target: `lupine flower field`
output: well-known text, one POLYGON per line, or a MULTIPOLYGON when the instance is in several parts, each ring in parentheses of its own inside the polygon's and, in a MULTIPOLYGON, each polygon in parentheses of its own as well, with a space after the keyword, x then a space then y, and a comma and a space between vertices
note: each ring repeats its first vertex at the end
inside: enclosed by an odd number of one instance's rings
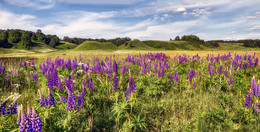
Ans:
POLYGON ((144 53, 129 55, 122 57, 116 54, 111 55, 104 57, 97 57, 90 58, 83 55, 79 55, 74 57, 48 57, 43 60, 35 58, 24 58, 14 61, 0 61, 0 131, 18 131, 23 132, 27 131, 34 132, 69 131, 73 132, 80 131, 259 131, 260 118, 259 114, 260 78, 259 58, 254 54, 239 54, 235 52, 224 54, 208 54, 208 56, 180 54, 173 56, 169 56, 164 53, 161 52, 157 53, 144 53))

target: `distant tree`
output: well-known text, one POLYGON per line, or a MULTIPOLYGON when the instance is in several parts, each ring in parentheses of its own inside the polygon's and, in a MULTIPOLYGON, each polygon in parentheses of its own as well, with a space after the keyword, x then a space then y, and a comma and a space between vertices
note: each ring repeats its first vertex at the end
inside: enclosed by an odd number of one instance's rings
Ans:
POLYGON ((68 36, 64 36, 63 40, 66 42, 71 42, 69 37, 68 36))
POLYGON ((19 42, 21 38, 21 34, 19 30, 9 30, 8 33, 8 43, 13 44, 14 43, 18 43, 19 42))
POLYGON ((170 38, 170 41, 172 41, 172 38, 170 38))
POLYGON ((8 33, 7 31, 2 31, 0 34, 0 47, 5 47, 3 46, 7 43, 8 33))
POLYGON ((177 35, 175 38, 175 41, 179 41, 180 39, 179 35, 178 37, 177 35))
POLYGON ((52 47, 54 47, 59 44, 59 39, 56 35, 55 37, 52 37, 50 43, 48 44, 52 47))
POLYGON ((22 35, 21 40, 19 45, 23 48, 29 49, 31 45, 31 41, 30 34, 29 32, 23 32, 22 35))
POLYGON ((32 34, 31 39, 32 40, 37 41, 37 38, 35 34, 32 34))

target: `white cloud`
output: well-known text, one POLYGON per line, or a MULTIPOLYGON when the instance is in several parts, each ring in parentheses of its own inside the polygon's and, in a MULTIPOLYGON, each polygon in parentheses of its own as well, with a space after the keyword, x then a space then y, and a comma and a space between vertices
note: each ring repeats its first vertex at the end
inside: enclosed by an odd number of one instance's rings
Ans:
POLYGON ((208 9, 194 9, 193 12, 189 13, 190 14, 195 16, 206 15, 210 14, 211 13, 206 10, 208 9))
POLYGON ((257 25, 253 27, 246 30, 260 30, 260 25, 257 25))
POLYGON ((132 4, 136 2, 138 2, 141 0, 59 0, 60 2, 75 3, 91 4, 132 4))
POLYGON ((186 10, 186 8, 182 7, 180 7, 178 8, 168 10, 171 12, 185 12, 186 10))
POLYGON ((232 20, 243 20, 256 19, 258 17, 254 16, 246 16, 244 17, 235 18, 232 20))
POLYGON ((37 29, 35 25, 32 21, 32 20, 36 19, 36 17, 31 15, 23 14, 16 14, 5 11, 0 10, 0 29, 18 29, 31 30, 35 30, 37 29))
POLYGON ((237 32, 233 30, 234 31, 230 31, 226 33, 227 35, 231 34, 235 34, 237 32))
POLYGON ((17 6, 28 7, 35 9, 41 10, 46 9, 47 9, 51 8, 55 6, 56 0, 4 0, 9 3, 17 6))

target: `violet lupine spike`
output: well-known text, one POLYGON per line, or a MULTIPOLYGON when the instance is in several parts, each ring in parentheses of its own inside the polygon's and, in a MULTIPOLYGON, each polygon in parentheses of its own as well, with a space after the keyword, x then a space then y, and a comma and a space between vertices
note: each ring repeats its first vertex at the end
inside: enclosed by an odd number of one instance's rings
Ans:
POLYGON ((229 85, 233 84, 233 78, 231 73, 230 71, 230 75, 228 83, 229 85))
POLYGON ((208 72, 211 76, 211 63, 209 63, 208 66, 208 72))
POLYGON ((8 113, 4 112, 6 111, 6 106, 7 102, 11 99, 11 96, 9 97, 3 101, 0 105, 0 115, 4 115, 8 113))
POLYGON ((21 110, 18 110, 17 125, 18 126, 19 126, 21 121, 21 110))
POLYGON ((66 98, 65 97, 58 94, 57 95, 59 96, 60 102, 61 103, 67 102, 66 98))
POLYGON ((19 127, 19 132, 31 132, 31 123, 28 117, 29 116, 26 116, 25 112, 22 105, 21 106, 21 119, 19 127))
POLYGON ((255 91, 256 85, 255 77, 254 75, 251 81, 251 90, 253 97, 255 95, 255 91))
POLYGON ((255 67, 257 67, 259 62, 258 58, 256 58, 255 61, 255 67))
POLYGON ((225 73, 224 74, 227 78, 228 71, 226 70, 223 72, 225 73))
POLYGON ((114 58, 113 63, 113 72, 116 73, 118 72, 118 67, 116 62, 114 58))
POLYGON ((43 107, 48 106, 48 101, 47 100, 40 91, 41 90, 38 90, 40 95, 40 107, 43 107))
POLYGON ((113 80, 113 92, 118 92, 119 91, 118 88, 118 79, 114 73, 113 80))
POLYGON ((173 81, 173 76, 171 71, 170 76, 170 80, 172 84, 173 81))
POLYGON ((259 111, 259 104, 257 99, 256 102, 254 104, 254 108, 258 113, 259 111))
POLYGON ((27 106, 27 115, 29 118, 32 113, 32 111, 29 104, 27 106))
POLYGON ((195 70, 191 69, 189 75, 189 83, 192 84, 192 79, 194 76, 194 71, 195 70))
POLYGON ((141 74, 145 75, 146 73, 146 69, 145 62, 143 60, 141 64, 141 69, 140 74, 141 74))
POLYGON ((51 107, 53 105, 55 105, 55 100, 53 96, 50 91, 49 89, 48 94, 48 99, 47 97, 48 106, 51 107))
POLYGON ((175 70, 174 77, 175 81, 178 82, 179 80, 178 74, 177 70, 175 70))
POLYGON ((17 114, 17 102, 20 97, 21 96, 17 97, 8 107, 7 110, 7 114, 17 114))
POLYGON ((196 88, 196 80, 195 78, 193 85, 194 88, 196 88))
POLYGON ((82 109, 81 108, 84 104, 84 99, 80 92, 78 90, 78 99, 77 110, 78 112, 82 109))
POLYGON ((30 119, 32 132, 41 132, 42 130, 41 129, 42 127, 41 120, 36 111, 34 107, 32 109, 32 113, 29 118, 30 119))
POLYGON ((259 79, 257 85, 256 83, 255 92, 255 96, 260 96, 260 84, 259 79))
POLYGON ((219 72, 218 72, 220 76, 222 73, 222 69, 223 69, 222 65, 220 65, 219 70, 219 72))
POLYGON ((35 82, 38 82, 37 76, 37 72, 34 72, 32 76, 33 76, 35 82))
POLYGON ((251 89, 246 97, 245 102, 244 108, 245 107, 249 107, 247 108, 251 107, 252 101, 251 89))
POLYGON ((62 91, 63 87, 63 83, 62 83, 60 78, 58 78, 58 86, 60 93, 62 91))
POLYGON ((68 94, 67 105, 66 109, 69 110, 74 110, 75 108, 76 103, 76 99, 74 93, 72 92, 67 88, 66 87, 68 94))
POLYGON ((93 84, 92 77, 90 75, 87 81, 87 87, 89 90, 89 92, 93 92, 93 84))

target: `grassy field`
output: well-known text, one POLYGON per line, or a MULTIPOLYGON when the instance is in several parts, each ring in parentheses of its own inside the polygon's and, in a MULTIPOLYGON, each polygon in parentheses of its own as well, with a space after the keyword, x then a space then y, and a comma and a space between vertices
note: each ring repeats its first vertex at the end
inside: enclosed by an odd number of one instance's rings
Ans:
MULTIPOLYGON (((137 57, 141 55, 140 61, 144 56, 147 66, 150 61, 147 53, 151 53, 155 54, 159 51, 135 50, 100 51, 94 50, 61 50, 57 52, 41 53, 20 51, 24 56, 18 56, 2 58, 0 60, 5 66, 7 70, 7 74, 11 74, 11 70, 18 69, 19 71, 19 76, 12 75, 11 80, 7 81, 5 77, 0 74, 1 88, 0 101, 2 101, 12 93, 19 93, 21 96, 18 103, 26 106, 28 104, 35 107, 42 121, 44 131, 79 131, 88 130, 97 131, 105 129, 109 131, 149 131, 249 131, 260 130, 258 126, 260 119, 257 112, 252 108, 243 107, 245 102, 245 98, 250 88, 250 82, 253 76, 258 80, 260 79, 259 67, 251 67, 247 69, 242 69, 236 74, 237 68, 228 63, 229 59, 212 62, 216 69, 223 65, 223 72, 228 69, 228 77, 223 74, 208 75, 208 65, 211 59, 207 60, 207 56, 217 57, 219 55, 228 55, 230 51, 177 51, 163 50, 167 58, 167 63, 161 60, 153 61, 151 66, 152 72, 148 74, 141 74, 142 67, 134 63, 126 61, 128 55, 137 57), (126 90, 129 78, 128 70, 124 75, 119 75, 122 73, 113 74, 118 77, 120 90, 117 94, 112 92, 113 82, 108 80, 108 75, 105 70, 105 65, 101 63, 104 71, 103 73, 98 73, 93 70, 92 76, 94 84, 94 93, 86 91, 85 103, 80 112, 73 110, 66 110, 66 104, 59 103, 59 98, 56 94, 58 93, 66 97, 66 91, 59 91, 57 86, 54 87, 53 95, 55 99, 55 106, 49 107, 40 107, 38 90, 42 91, 43 95, 47 97, 48 82, 46 76, 39 67, 43 62, 51 66, 57 56, 62 59, 72 58, 74 62, 76 56, 78 61, 72 63, 78 64, 79 61, 84 63, 89 62, 91 67, 95 67, 95 57, 99 57, 99 62, 109 62, 106 57, 111 58, 118 63, 118 70, 121 70, 124 64, 130 65, 130 71, 135 81, 136 93, 130 97, 130 101, 126 101, 126 90), (159 77, 159 72, 155 73, 154 64, 158 61, 165 67, 169 63, 170 68, 165 68, 165 76, 159 77), (198 73, 190 84, 186 73, 192 69, 198 73), (177 70, 179 77, 179 82, 171 82, 170 78, 170 74, 177 70), (23 66, 19 68, 19 61, 27 63, 34 59, 35 68, 30 66, 23 66), (229 73, 232 69, 234 83, 228 86, 229 77, 229 73), (38 73, 38 83, 33 79, 29 73, 38 73), (179 56, 187 58, 185 63, 179 63, 179 56), (21 85, 17 89, 13 85, 17 83, 21 85), (194 58, 197 53, 201 59, 194 58), (194 81, 198 82, 194 88, 194 81), (52 61, 46 58, 51 56, 52 61), (201 76, 198 72, 202 71, 201 76), (204 61, 201 61, 202 57, 204 61)), ((81 66, 77 66, 76 70, 56 67, 58 77, 68 77, 73 74, 75 81, 75 94, 77 97, 77 90, 81 91, 83 79, 87 80, 90 76, 90 69, 85 73, 81 73, 81 66)), ((16 122, 17 115, 9 116, 0 116, 0 131, 17 131, 16 122)), ((260 51, 231 51, 232 57, 236 54, 242 55, 249 54, 254 55, 254 62, 256 57, 260 57, 260 51)), ((2 54, 11 54, 20 50, 9 49, 11 50, 0 50, 2 54)), ((255 101, 259 98, 255 95, 252 101, 255 101)), ((64 88, 66 87, 63 78, 64 88)))

